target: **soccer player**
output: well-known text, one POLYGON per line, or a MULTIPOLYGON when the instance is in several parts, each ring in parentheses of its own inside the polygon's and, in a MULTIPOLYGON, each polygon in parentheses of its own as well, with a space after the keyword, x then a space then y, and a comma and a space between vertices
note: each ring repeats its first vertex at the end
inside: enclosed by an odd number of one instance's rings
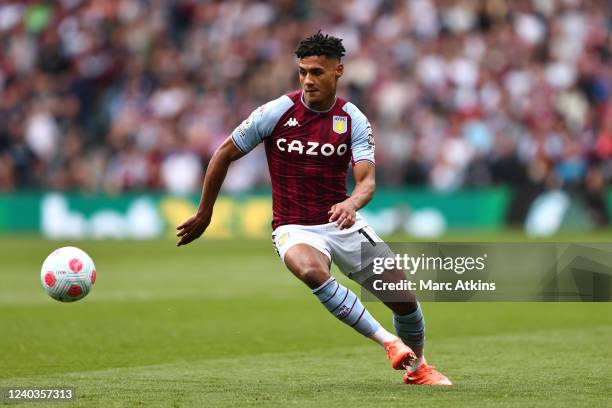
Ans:
MULTIPOLYGON (((375 188, 374 140, 370 124, 362 112, 353 104, 336 96, 337 83, 344 69, 341 59, 346 52, 341 39, 319 33, 300 41, 296 51, 301 89, 282 96, 258 108, 232 132, 213 155, 204 178, 202 195, 197 213, 177 227, 178 246, 187 244, 201 236, 210 223, 216 198, 231 163, 245 155, 260 143, 264 143, 272 184, 273 206, 273 242, 278 254, 290 271, 310 288, 313 294, 336 318, 384 347, 394 369, 405 370, 404 382, 410 384, 451 385, 450 381, 426 362, 423 351, 425 325, 420 305, 411 293, 404 293, 402 301, 384 302, 393 311, 393 323, 397 336, 390 333, 370 314, 356 295, 329 274, 332 260, 345 275, 371 290, 367 279, 357 279, 362 270, 362 244, 374 250, 363 258, 364 265, 372 261, 378 248, 384 248, 382 241, 358 212, 372 199, 375 188), (350 162, 356 183, 351 195, 347 197, 346 176, 350 162)), ((385 278, 393 280, 393 274, 385 278)))

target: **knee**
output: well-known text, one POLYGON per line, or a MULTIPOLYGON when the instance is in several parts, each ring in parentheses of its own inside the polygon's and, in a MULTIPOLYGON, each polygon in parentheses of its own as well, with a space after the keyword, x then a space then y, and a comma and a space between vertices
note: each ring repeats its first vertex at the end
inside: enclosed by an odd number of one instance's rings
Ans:
POLYGON ((307 264, 303 265, 295 271, 295 274, 298 278, 312 289, 314 289, 318 287, 327 281, 331 275, 329 273, 326 269, 318 265, 307 264))

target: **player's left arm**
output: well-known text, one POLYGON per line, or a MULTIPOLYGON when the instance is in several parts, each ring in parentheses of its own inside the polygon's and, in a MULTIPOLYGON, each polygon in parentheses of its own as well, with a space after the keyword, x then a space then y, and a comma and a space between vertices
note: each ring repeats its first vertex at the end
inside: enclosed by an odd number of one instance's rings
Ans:
POLYGON ((349 228, 353 226, 356 220, 356 212, 367 204, 372 198, 375 191, 375 167, 373 163, 367 160, 363 160, 354 164, 353 171, 356 183, 355 187, 350 197, 343 201, 332 206, 329 212, 330 216, 330 222, 336 222, 338 228, 343 229, 349 228))
POLYGON ((371 199, 375 190, 375 161, 374 154, 375 146, 372 128, 364 114, 353 104, 347 103, 343 109, 351 116, 351 145, 354 177, 356 184, 351 196, 345 200, 332 206, 328 213, 330 214, 330 218, 329 222, 336 222, 338 228, 343 229, 349 228, 353 226, 356 220, 356 212, 367 204, 371 199))

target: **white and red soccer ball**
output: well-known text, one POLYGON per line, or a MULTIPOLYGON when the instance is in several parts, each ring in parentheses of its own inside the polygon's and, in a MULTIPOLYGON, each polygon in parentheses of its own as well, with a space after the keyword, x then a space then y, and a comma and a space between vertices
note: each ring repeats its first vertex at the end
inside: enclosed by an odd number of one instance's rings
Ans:
POLYGON ((91 290, 96 280, 96 271, 95 266, 91 258, 85 252, 78 248, 74 247, 62 247, 52 252, 45 260, 41 269, 41 282, 43 287, 49 296, 59 301, 66 302, 73 302, 84 298, 91 290))

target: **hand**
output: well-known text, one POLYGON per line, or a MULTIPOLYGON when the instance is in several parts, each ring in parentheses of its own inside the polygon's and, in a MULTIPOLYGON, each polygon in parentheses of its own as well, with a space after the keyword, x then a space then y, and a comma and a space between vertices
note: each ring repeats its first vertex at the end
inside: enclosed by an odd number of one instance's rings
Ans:
POLYGON ((344 201, 337 204, 333 205, 328 213, 330 216, 329 222, 335 222, 339 229, 345 229, 349 228, 353 226, 356 220, 356 212, 357 208, 349 198, 344 201))
POLYGON ((200 237, 204 232, 209 225, 211 220, 211 215, 205 216, 196 214, 177 227, 177 235, 179 239, 176 245, 178 246, 185 245, 200 237))

